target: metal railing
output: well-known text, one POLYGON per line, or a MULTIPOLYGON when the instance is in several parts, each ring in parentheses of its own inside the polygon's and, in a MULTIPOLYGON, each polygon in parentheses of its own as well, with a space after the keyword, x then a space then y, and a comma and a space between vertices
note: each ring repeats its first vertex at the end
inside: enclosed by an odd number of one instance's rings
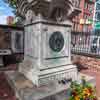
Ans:
POLYGON ((83 54, 81 55, 95 56, 100 57, 100 36, 87 34, 79 33, 81 34, 73 34, 72 32, 71 37, 71 49, 72 53, 77 54, 81 54, 79 55, 83 54))

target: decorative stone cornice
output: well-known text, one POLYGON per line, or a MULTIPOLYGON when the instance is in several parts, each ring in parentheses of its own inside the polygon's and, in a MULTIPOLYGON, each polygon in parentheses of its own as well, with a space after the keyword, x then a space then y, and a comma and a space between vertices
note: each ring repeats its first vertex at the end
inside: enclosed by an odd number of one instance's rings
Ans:
POLYGON ((80 12, 78 8, 77 10, 75 6, 77 6, 76 4, 80 1, 78 0, 17 0, 18 3, 17 8, 18 14, 19 12, 21 16, 25 17, 28 11, 28 10, 32 10, 34 13, 36 17, 39 13, 40 14, 42 15, 44 19, 53 20, 64 20, 69 17, 71 18, 75 16, 80 12), (77 12, 78 13, 73 13, 73 12, 77 12))

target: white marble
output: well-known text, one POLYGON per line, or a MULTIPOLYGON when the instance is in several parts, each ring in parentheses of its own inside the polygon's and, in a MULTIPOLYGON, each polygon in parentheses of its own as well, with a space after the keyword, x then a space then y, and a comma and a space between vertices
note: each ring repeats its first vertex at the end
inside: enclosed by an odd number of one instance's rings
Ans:
MULTIPOLYGON (((74 9, 72 2, 72 0, 68 0, 68 2, 65 0, 42 0, 44 1, 38 0, 28 0, 27 5, 26 4, 24 0, 23 3, 26 6, 24 7, 20 5, 22 9, 23 8, 24 9, 22 14, 25 13, 26 22, 25 25, 25 42, 24 40, 25 46, 24 60, 19 66, 19 72, 23 73, 28 79, 32 81, 35 85, 39 86, 44 84, 48 84, 50 80, 54 81, 55 79, 57 80, 65 78, 65 77, 72 78, 72 80, 77 80, 77 70, 76 66, 72 65, 71 60, 70 46, 71 40, 71 30, 72 22, 68 18, 72 13, 74 9), (57 52, 53 51, 50 47, 49 41, 51 36, 54 32, 60 32, 62 36, 64 39, 64 45, 61 51, 57 52), (25 10, 25 7, 29 7, 28 6, 29 3, 33 8, 30 7, 30 9, 25 10), (39 9, 34 9, 37 8, 39 9), (59 19, 60 17, 60 21, 59 19)), ((60 39, 60 43, 61 45, 61 41, 60 39)), ((54 45, 53 42, 52 45, 54 45)))
POLYGON ((40 21, 37 23, 36 23, 37 21, 31 25, 25 26, 25 54, 23 64, 22 62, 19 66, 19 72, 23 73, 23 74, 35 84, 38 86, 40 85, 47 84, 48 84, 50 80, 57 80, 62 79, 66 76, 67 76, 73 80, 77 80, 77 70, 76 66, 72 65, 70 57, 70 33, 71 27, 66 24, 51 23, 53 22, 43 21, 45 23, 42 23, 42 21, 40 21), (64 38, 64 46, 60 52, 56 52, 51 49, 49 45, 49 39, 53 32, 55 32, 57 31, 61 32, 64 38), (65 25, 67 26, 64 26, 65 25))
MULTIPOLYGON (((12 87, 15 91, 16 95, 19 100, 53 100, 51 99, 56 100, 68 100, 70 91, 69 90, 70 82, 65 84, 59 84, 57 80, 53 81, 50 81, 48 85, 44 85, 39 87, 37 87, 33 84, 20 73, 16 72, 13 72, 9 71, 11 72, 6 72, 6 74, 8 77, 7 76, 8 81, 11 85, 12 87)), ((91 83, 95 88, 95 78, 94 78, 90 76, 85 75, 80 73, 79 72, 77 77, 79 82, 80 81, 82 76, 85 76, 87 82, 91 83)))

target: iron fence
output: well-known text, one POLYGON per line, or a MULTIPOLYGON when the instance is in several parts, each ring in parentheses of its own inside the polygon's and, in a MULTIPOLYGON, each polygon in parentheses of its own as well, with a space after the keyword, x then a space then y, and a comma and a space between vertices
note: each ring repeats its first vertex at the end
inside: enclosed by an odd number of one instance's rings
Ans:
POLYGON ((88 55, 92 56, 96 56, 100 57, 100 36, 88 34, 78 33, 80 34, 73 34, 72 32, 71 37, 71 47, 72 53, 87 55, 90 56, 88 55))

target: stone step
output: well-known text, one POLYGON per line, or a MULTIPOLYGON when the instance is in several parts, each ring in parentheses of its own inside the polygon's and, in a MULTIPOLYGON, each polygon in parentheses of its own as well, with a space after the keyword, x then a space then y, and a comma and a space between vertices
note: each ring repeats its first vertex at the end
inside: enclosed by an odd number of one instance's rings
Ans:
MULTIPOLYGON (((22 77, 24 77, 26 81, 27 80, 28 81, 25 77, 21 74, 17 72, 17 73, 14 73, 14 71, 11 75, 11 72, 6 72, 7 76, 8 76, 8 80, 9 80, 14 84, 12 85, 11 85, 14 89, 17 94, 18 96, 19 94, 19 99, 22 100, 53 100, 51 99, 56 100, 68 100, 69 94, 69 89, 70 83, 68 84, 69 83, 65 84, 59 84, 55 81, 54 81, 47 85, 42 85, 44 86, 36 87, 33 83, 33 87, 29 86, 26 85, 32 85, 29 83, 30 84, 25 84, 24 87, 22 86, 24 88, 22 88, 18 85, 16 85, 16 83, 20 79, 22 83, 20 84, 24 84, 24 80, 23 82, 22 79, 20 77, 22 77), (17 74, 18 77, 17 78, 17 81, 16 81, 16 74, 17 74), (20 74, 19 76, 18 74, 19 74, 20 74)), ((83 74, 79 73, 78 76, 79 80, 78 81, 80 80, 82 76, 85 76, 87 82, 89 82, 95 86, 95 78, 87 75, 85 74, 83 74)))

